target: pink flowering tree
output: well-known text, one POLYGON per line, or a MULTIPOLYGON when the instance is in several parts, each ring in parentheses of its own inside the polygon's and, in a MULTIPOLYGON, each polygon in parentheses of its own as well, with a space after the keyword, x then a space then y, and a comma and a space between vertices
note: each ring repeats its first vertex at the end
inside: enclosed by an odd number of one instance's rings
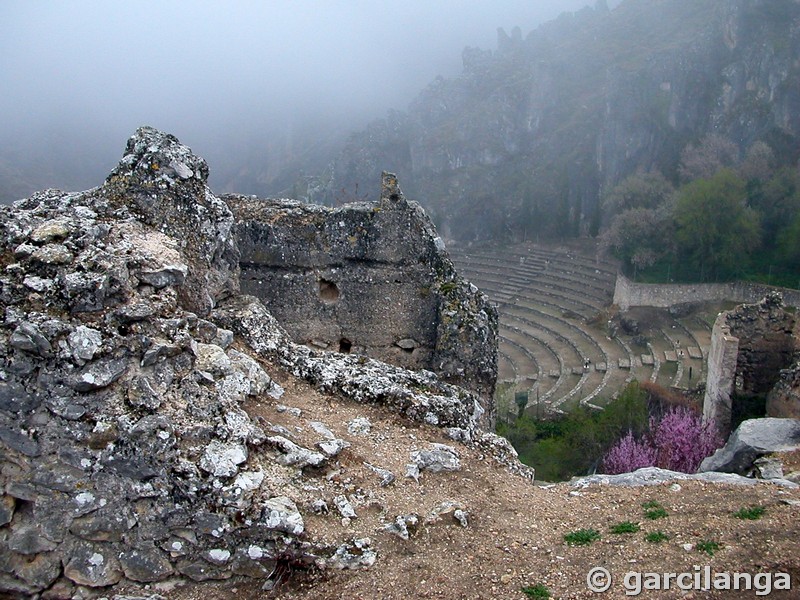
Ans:
POLYGON ((660 421, 650 420, 650 436, 657 451, 656 466, 675 471, 694 473, 704 458, 710 455, 724 443, 713 421, 704 421, 702 417, 685 407, 675 407, 668 411, 660 421))
POLYGON ((654 465, 658 454, 646 438, 638 441, 634 438, 633 433, 630 431, 614 445, 603 458, 603 472, 610 474, 616 474, 628 472, 654 465))
POLYGON ((724 443, 713 421, 704 421, 701 416, 684 407, 674 407, 667 412, 660 421, 651 417, 649 431, 641 440, 636 440, 630 431, 613 446, 604 457, 602 467, 606 474, 616 474, 633 471, 643 467, 654 466, 675 471, 694 473, 704 458, 711 454, 724 443))

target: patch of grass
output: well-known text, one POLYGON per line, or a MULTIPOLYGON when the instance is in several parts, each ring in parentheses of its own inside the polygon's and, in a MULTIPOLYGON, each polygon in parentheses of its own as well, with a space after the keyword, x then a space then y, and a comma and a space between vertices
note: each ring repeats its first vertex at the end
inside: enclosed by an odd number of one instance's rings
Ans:
POLYGON ((645 518, 652 520, 656 520, 662 518, 666 518, 668 515, 667 511, 662 507, 649 510, 645 512, 645 518))
POLYGON ((650 543, 660 543, 669 540, 669 536, 661 531, 649 532, 645 537, 645 540, 650 543))
POLYGON ((525 594, 530 598, 546 599, 551 597, 549 589, 545 586, 541 584, 537 584, 533 586, 527 586, 520 589, 525 594))
POLYGON ((564 535, 564 539, 567 544, 575 546, 582 545, 587 545, 599 539, 600 539, 600 533, 595 529, 581 529, 564 535))
POLYGON ((765 513, 765 508, 760 506, 754 506, 747 508, 743 508, 733 514, 734 517, 739 519, 746 520, 757 520, 761 518, 765 513))
POLYGON ((650 520, 655 520, 667 517, 668 513, 661 504, 656 501, 650 501, 642 504, 642 506, 645 511, 645 517, 650 520))
POLYGON ((614 525, 610 528, 610 533, 615 534, 636 533, 641 529, 638 523, 628 521, 624 521, 626 522, 621 522, 614 525))
POLYGON ((704 552, 709 555, 713 557, 716 551, 720 549, 720 544, 713 541, 704 540, 696 543, 696 549, 700 552, 704 552))

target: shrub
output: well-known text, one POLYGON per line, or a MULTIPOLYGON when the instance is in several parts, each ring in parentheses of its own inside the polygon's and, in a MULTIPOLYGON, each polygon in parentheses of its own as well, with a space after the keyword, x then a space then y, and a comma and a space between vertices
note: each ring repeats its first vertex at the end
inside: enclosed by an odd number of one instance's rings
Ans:
POLYGON ((615 474, 633 471, 643 467, 654 466, 675 471, 694 473, 704 458, 708 456, 724 443, 712 421, 704 421, 703 418, 684 406, 671 407, 660 421, 651 417, 649 433, 639 440, 635 439, 631 430, 611 448, 603 458, 603 471, 608 474, 615 474))
POLYGON ((643 467, 654 466, 656 459, 656 451, 647 440, 637 441, 630 430, 626 436, 618 441, 603 458, 603 471, 608 474, 616 474, 634 471, 643 467))
POLYGON ((711 454, 724 443, 712 421, 706 421, 689 409, 684 407, 676 407, 669 410, 660 421, 651 420, 650 428, 652 440, 657 452, 656 466, 670 470, 688 473, 695 473, 703 459, 711 454))

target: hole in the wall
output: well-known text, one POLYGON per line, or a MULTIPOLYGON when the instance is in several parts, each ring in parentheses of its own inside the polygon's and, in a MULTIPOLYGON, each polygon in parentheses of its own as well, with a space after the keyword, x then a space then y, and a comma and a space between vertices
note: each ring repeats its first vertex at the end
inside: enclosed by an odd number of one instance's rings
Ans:
POLYGON ((349 339, 345 338, 341 338, 339 342, 339 352, 349 354, 352 347, 352 343, 349 339))
POLYGON ((340 294, 338 287, 334 282, 321 278, 319 281, 319 295, 322 300, 327 303, 334 303, 338 301, 340 294))

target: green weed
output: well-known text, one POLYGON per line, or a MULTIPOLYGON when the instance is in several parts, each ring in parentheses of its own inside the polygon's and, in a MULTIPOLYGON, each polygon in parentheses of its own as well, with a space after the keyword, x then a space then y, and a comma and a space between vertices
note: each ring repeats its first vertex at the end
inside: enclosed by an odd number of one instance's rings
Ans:
POLYGON ((650 532, 645 536, 645 540, 650 543, 660 543, 669 540, 669 536, 661 531, 657 531, 655 532, 650 532))
POLYGON ((667 517, 668 513, 660 503, 656 501, 649 501, 642 504, 642 506, 645 511, 645 517, 650 520, 655 520, 667 517))
POLYGON ((542 599, 546 599, 551 597, 549 589, 545 586, 541 584, 537 584, 533 586, 527 586, 520 589, 525 594, 530 598, 542 599))
POLYGON ((614 525, 610 528, 610 532, 613 534, 636 533, 641 529, 638 523, 628 521, 624 521, 614 525))
POLYGON ((721 548, 720 544, 713 541, 704 540, 697 543, 695 547, 700 552, 704 552, 710 556, 714 556, 715 552, 721 548))
POLYGON ((765 508, 758 506, 753 506, 755 507, 743 508, 733 514, 734 517, 739 519, 746 520, 757 520, 761 518, 765 513, 765 508))
POLYGON ((566 534, 564 537, 565 542, 569 545, 575 546, 582 545, 587 545, 599 539, 600 539, 600 533, 595 529, 582 529, 566 534))

